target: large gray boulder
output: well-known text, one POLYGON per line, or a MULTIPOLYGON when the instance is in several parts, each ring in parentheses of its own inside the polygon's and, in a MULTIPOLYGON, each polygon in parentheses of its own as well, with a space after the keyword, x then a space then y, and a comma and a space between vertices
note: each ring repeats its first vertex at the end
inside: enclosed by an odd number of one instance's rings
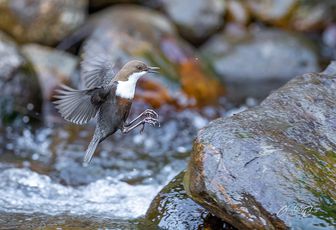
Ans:
POLYGON ((212 122, 198 133, 184 181, 187 193, 196 201, 225 221, 240 229, 334 229, 336 222, 336 92, 336 63, 334 62, 323 73, 311 73, 296 77, 283 87, 273 93, 258 106, 229 118, 221 118, 212 122))
POLYGON ((26 122, 40 118, 42 99, 40 86, 33 67, 21 53, 18 46, 15 43, 10 37, 0 31, 0 127, 16 121, 22 120, 26 122))
POLYGON ((210 35, 214 32, 221 28, 224 23, 224 16, 226 8, 226 1, 222 0, 210 0, 206 1, 200 0, 163 0, 161 2, 163 9, 171 19, 178 27, 181 34, 187 39, 196 43, 206 39, 210 35))
POLYGON ((201 49, 202 53, 216 73, 228 84, 229 95, 235 100, 243 99, 247 97, 265 98, 272 90, 276 89, 297 75, 309 72, 319 71, 317 55, 313 48, 312 44, 305 38, 296 33, 285 32, 284 30, 254 28, 238 34, 229 33, 225 31, 212 37, 201 49))
POLYGON ((69 0, 56 1, 52 0, 5 0, 0 2, 0 29, 8 33, 14 37, 17 42, 36 42, 50 45, 58 42, 83 23, 86 17, 86 9, 88 0, 79 0, 75 1, 69 0))
POLYGON ((22 52, 33 65, 37 73, 38 78, 42 88, 43 98, 47 100, 51 100, 54 93, 55 88, 61 84, 65 84, 66 82, 70 81, 71 77, 74 73, 79 61, 77 57, 69 53, 55 49, 49 47, 36 44, 27 44, 22 47, 22 52))

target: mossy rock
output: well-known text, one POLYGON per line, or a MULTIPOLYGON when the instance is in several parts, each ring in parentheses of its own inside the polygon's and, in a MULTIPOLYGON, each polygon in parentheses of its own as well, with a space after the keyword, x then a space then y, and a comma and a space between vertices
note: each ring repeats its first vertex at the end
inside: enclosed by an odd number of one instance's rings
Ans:
POLYGON ((273 93, 258 106, 254 108, 237 114, 229 118, 221 118, 212 122, 198 133, 187 171, 185 175, 185 187, 188 194, 196 201, 216 215, 239 229, 333 229, 336 224, 336 118, 336 62, 333 62, 324 72, 307 74, 296 77, 284 86, 273 93))

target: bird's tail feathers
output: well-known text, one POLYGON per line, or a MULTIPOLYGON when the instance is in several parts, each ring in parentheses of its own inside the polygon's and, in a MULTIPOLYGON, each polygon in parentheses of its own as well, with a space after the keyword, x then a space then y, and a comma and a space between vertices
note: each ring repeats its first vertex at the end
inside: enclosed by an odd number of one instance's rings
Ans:
POLYGON ((100 141, 99 142, 99 138, 94 137, 91 141, 87 149, 86 153, 84 157, 83 164, 84 167, 88 166, 88 164, 89 164, 96 149, 100 141))

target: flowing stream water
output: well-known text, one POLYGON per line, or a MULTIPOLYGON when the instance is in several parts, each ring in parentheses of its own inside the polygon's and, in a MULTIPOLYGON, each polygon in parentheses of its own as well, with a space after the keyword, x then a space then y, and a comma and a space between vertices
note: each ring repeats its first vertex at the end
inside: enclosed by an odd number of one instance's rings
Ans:
POLYGON ((43 126, 18 130, 8 126, 1 130, 2 134, 0 141, 1 146, 0 165, 0 224, 2 229, 19 228, 25 229, 28 223, 31 228, 54 226, 64 229, 68 227, 93 228, 109 228, 118 229, 138 227, 144 225, 142 218, 145 214, 152 200, 162 188, 166 184, 177 174, 186 167, 193 140, 198 129, 210 122, 197 112, 187 110, 180 113, 172 119, 168 119, 163 122, 160 128, 146 127, 142 134, 136 131, 129 135, 125 135, 118 133, 101 143, 89 167, 82 167, 81 162, 86 148, 94 129, 94 122, 86 126, 78 126, 62 122, 54 122, 43 126))

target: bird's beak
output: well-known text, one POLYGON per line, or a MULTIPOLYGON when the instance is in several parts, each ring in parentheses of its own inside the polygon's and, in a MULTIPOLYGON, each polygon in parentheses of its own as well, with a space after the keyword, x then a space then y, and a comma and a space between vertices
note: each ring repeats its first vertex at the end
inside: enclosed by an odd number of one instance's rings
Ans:
POLYGON ((151 73, 158 73, 158 70, 161 68, 157 67, 148 67, 148 72, 151 73))

